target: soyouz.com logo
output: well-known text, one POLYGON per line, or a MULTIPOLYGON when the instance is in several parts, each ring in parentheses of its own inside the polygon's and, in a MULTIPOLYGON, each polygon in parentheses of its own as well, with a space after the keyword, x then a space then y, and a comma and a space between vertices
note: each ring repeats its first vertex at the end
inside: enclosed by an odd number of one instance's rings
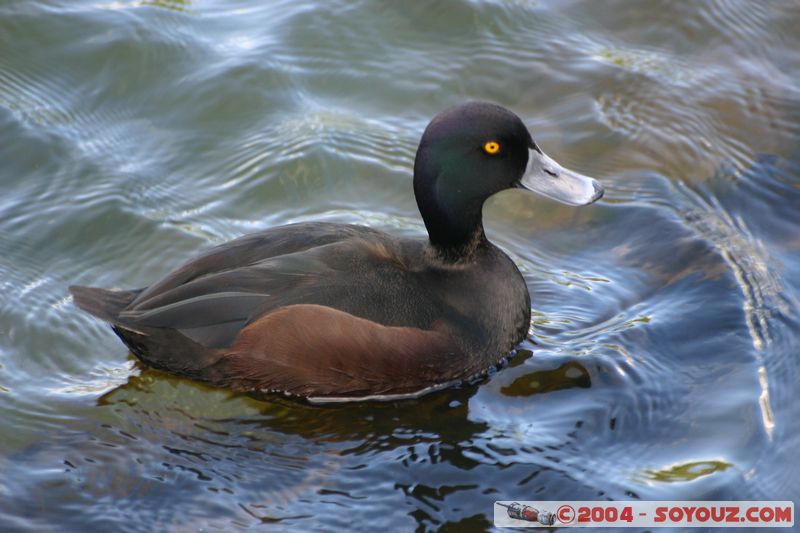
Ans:
POLYGON ((494 524, 498 527, 540 527, 544 526, 563 527, 679 527, 794 527, 794 503, 790 501, 642 501, 620 502, 570 501, 508 501, 495 501, 494 510, 494 524))

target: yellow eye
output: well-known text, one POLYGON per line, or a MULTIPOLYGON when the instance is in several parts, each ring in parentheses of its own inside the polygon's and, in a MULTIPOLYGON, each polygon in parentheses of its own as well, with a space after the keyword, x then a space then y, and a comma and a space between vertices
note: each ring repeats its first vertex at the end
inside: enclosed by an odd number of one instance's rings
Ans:
POLYGON ((495 141, 487 141, 483 146, 483 150, 488 154, 493 155, 499 152, 500 148, 500 144, 495 141))

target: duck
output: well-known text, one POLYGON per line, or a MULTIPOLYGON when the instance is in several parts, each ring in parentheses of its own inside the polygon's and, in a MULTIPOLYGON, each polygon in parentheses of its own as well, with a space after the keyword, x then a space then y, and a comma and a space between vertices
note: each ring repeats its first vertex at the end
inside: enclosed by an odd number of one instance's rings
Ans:
POLYGON ((562 167, 539 148, 522 120, 514 112, 491 102, 474 101, 456 105, 437 114, 422 133, 413 166, 413 191, 428 236, 416 238, 396 236, 367 226, 326 222, 305 222, 279 226, 243 236, 205 251, 147 287, 129 290, 69 286, 75 306, 106 322, 137 358, 147 366, 233 391, 279 393, 322 402, 416 397, 479 376, 500 363, 528 335, 532 303, 526 283, 511 257, 487 239, 483 224, 483 204, 490 196, 507 189, 524 189, 572 206, 589 205, 604 196, 599 181, 562 167))

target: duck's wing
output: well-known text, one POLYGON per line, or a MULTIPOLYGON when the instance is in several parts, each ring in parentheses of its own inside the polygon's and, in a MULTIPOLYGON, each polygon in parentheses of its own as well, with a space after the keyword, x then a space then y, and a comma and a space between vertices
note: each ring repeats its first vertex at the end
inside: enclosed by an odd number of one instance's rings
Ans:
POLYGON ((185 263, 157 282, 141 291, 131 303, 129 307, 143 309, 159 305, 160 297, 171 290, 201 278, 253 265, 270 258, 304 251, 320 246, 354 238, 375 238, 384 235, 379 231, 363 226, 318 222, 309 222, 282 226, 243 236, 215 247, 185 263))
MULTIPOLYGON (((336 274, 319 257, 319 248, 310 250, 268 258, 254 263, 196 277, 182 284, 170 284, 141 303, 134 303, 119 313, 116 324, 131 330, 140 330, 144 327, 173 329, 205 347, 218 348, 230 345, 240 330, 254 317, 276 307, 313 297, 313 292, 322 278, 336 274)), ((337 247, 335 243, 322 248, 337 247)))
MULTIPOLYGON (((183 266, 140 294, 111 321, 118 326, 136 331, 146 328, 174 329, 200 345, 210 348, 231 347, 242 328, 266 314, 281 307, 300 304, 313 304, 331 307, 383 325, 427 328, 439 314, 434 305, 425 305, 430 296, 419 280, 403 263, 398 243, 388 235, 358 227, 339 226, 323 228, 314 225, 315 234, 299 246, 296 241, 281 234, 259 235, 249 241, 250 246, 237 242, 221 247, 183 266), (261 246, 257 254, 252 248, 261 246), (285 253, 299 247, 303 249, 285 253)), ((285 229, 295 232, 300 228, 291 226, 285 229)))

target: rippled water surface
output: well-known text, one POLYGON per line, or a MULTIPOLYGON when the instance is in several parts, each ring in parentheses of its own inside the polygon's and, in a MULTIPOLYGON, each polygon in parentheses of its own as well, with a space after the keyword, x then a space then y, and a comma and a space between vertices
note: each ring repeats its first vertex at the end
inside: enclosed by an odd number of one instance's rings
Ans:
POLYGON ((490 528, 495 499, 799 499, 800 404, 794 397, 800 378, 800 8, 796 2, 540 1, 324 2, 0 0, 0 530, 232 530, 261 524, 276 530, 482 530, 490 528), (365 224, 407 235, 423 235, 411 188, 412 159, 423 128, 436 111, 468 99, 491 99, 522 115, 540 145, 560 162, 604 181, 607 196, 595 206, 575 210, 513 190, 494 197, 485 208, 488 235, 513 257, 525 275, 533 302, 532 334, 504 368, 479 381, 412 401, 319 407, 277 398, 257 399, 216 390, 139 367, 105 324, 75 309, 65 289, 72 283, 112 287, 144 286, 202 249, 253 230, 313 219, 365 224))

